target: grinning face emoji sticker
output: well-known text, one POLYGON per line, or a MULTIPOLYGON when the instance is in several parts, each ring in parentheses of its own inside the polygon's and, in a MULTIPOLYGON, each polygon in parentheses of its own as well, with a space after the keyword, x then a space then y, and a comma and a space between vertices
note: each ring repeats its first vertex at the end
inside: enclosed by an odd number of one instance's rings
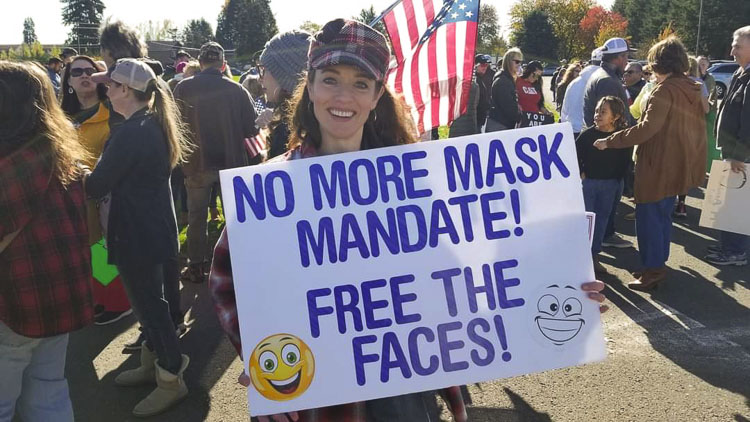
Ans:
POLYGON ((310 385, 314 376, 315 366, 313 355, 310 349, 302 340, 291 334, 276 334, 263 339, 255 348, 250 358, 249 365, 249 374, 252 384, 261 395, 268 399, 276 401, 284 401, 293 399, 303 394, 310 385))
POLYGON ((569 285, 561 287, 554 284, 546 288, 537 303, 537 313, 534 319, 536 325, 543 336, 554 344, 560 346, 574 338, 581 330, 585 322, 582 316, 582 305, 579 299, 575 297, 579 290, 569 285))

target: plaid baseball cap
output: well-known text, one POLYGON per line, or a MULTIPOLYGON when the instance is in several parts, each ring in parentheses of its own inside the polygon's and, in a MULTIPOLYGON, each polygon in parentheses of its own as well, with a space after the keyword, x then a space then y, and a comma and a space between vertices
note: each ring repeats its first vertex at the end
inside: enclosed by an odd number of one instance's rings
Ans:
POLYGON ((127 86, 131 88, 142 92, 146 92, 149 82, 156 79, 156 75, 148 64, 140 60, 132 58, 119 59, 107 72, 94 73, 90 78, 96 83, 107 83, 113 81, 127 86))
POLYGON ((224 61, 224 50, 222 46, 218 43, 211 41, 206 43, 201 46, 199 55, 198 59, 201 61, 211 62, 216 61, 224 61))
POLYGON ((376 80, 380 81, 384 80, 390 60, 390 51, 385 36, 368 25, 354 20, 336 19, 325 24, 321 30, 314 35, 308 54, 308 65, 310 70, 318 69, 329 66, 341 64, 353 65, 360 68, 376 80))

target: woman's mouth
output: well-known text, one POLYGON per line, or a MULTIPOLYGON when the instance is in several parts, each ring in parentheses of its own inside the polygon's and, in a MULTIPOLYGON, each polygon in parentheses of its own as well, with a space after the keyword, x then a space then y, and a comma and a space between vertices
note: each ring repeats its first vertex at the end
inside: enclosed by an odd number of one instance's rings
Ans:
POLYGON ((341 109, 329 108, 328 111, 334 118, 341 119, 349 119, 355 115, 356 114, 354 111, 341 109))

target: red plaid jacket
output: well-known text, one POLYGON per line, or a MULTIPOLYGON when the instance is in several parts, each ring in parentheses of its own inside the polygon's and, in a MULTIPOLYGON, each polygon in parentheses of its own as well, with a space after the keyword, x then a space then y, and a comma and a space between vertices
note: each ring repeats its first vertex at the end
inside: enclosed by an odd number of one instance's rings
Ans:
MULTIPOLYGON (((221 325, 240 356, 242 356, 242 350, 236 300, 226 229, 223 229, 214 251, 213 260, 208 280, 210 292, 213 298, 215 310, 221 325)), ((299 422, 367 422, 367 409, 366 402, 356 402, 347 404, 307 410, 299 412, 299 422)), ((455 386, 444 389, 439 392, 447 404, 456 419, 462 421, 466 420, 466 410, 462 395, 459 387, 455 386)), ((293 150, 272 161, 297 159, 311 157, 317 155, 310 148, 293 150)), ((407 415, 401 420, 428 420, 425 416, 415 414, 413 418, 407 415)))
POLYGON ((90 253, 83 186, 80 180, 64 186, 55 178, 52 152, 44 140, 38 139, 0 159, 0 238, 22 229, 19 233, 0 255, 0 320, 15 332, 27 337, 47 337, 70 332, 93 322, 90 253))

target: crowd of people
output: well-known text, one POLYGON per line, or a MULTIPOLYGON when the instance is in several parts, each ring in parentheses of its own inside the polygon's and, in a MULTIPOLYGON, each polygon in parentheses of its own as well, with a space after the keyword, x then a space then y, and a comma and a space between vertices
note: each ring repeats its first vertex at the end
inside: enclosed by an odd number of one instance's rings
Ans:
MULTIPOLYGON (((195 58, 181 50, 167 69, 149 57, 135 32, 120 22, 107 22, 100 34, 101 60, 68 49, 45 67, 32 63, 0 62, 0 264, 2 282, 0 300, 0 420, 73 421, 73 411, 64 374, 68 334, 92 323, 106 325, 133 313, 140 324, 140 335, 125 347, 140 352, 138 367, 118 373, 113 382, 120 386, 156 385, 132 411, 138 417, 161 414, 189 394, 183 375, 190 363, 190 351, 181 349, 179 338, 185 329, 180 301, 180 282, 207 283, 222 328, 241 355, 241 343, 227 233, 223 230, 215 246, 209 240, 206 220, 219 218, 218 171, 272 161, 293 160, 412 143, 419 140, 406 105, 385 83, 391 54, 385 35, 360 22, 336 18, 315 34, 295 30, 277 34, 266 44, 256 68, 234 83, 221 44, 208 41, 195 58), (93 280, 91 245, 106 244, 107 262, 117 268, 118 278, 105 285, 93 280), (187 223, 186 265, 180 269, 178 232, 187 223)), ((680 40, 671 37, 651 47, 647 68, 628 60, 629 47, 624 39, 613 38, 593 52, 590 63, 572 62, 553 85, 557 105, 551 110, 545 101, 541 62, 527 62, 518 47, 508 50, 494 72, 491 56, 477 54, 467 113, 452 123, 451 137, 498 131, 550 121, 556 110, 575 132, 585 208, 597 215, 592 252, 597 272, 607 271, 596 259, 603 246, 628 247, 632 245, 615 233, 614 214, 632 171, 638 246, 643 266, 628 287, 639 290, 652 289, 666 277, 672 213, 684 209, 684 199, 675 199, 704 182, 707 159, 718 151, 739 172, 750 159, 750 87, 750 26, 735 31, 732 53, 741 66, 718 110, 705 58, 696 59, 693 67, 680 40), (715 132, 720 151, 707 142, 715 132), (637 160, 633 166, 633 146, 637 145, 637 160)), ((272 420, 334 421, 427 421, 429 417, 421 394, 406 395, 272 416, 272 420)), ((747 236, 726 232, 705 259, 718 265, 746 265, 747 236)), ((440 391, 457 421, 467 419, 459 387, 440 391)), ((605 311, 602 281, 583 283, 582 290, 605 311)), ((237 380, 246 387, 250 382, 244 371, 237 380)))

